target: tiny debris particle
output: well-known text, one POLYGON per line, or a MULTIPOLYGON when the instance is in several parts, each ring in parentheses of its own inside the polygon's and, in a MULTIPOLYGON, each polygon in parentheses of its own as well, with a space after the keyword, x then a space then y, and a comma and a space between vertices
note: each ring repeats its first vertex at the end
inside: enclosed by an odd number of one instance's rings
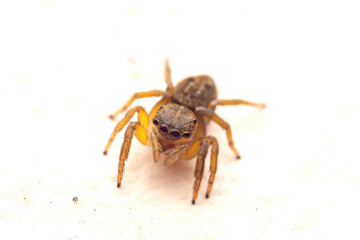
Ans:
POLYGON ((77 204, 78 200, 78 197, 73 197, 72 202, 73 200, 74 204, 77 204))

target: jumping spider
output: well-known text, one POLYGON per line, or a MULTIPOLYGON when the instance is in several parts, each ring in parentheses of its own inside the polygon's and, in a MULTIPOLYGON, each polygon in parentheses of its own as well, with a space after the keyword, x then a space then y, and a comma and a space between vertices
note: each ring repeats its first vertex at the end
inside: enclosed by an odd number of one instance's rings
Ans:
POLYGON ((217 92, 215 84, 212 78, 206 75, 191 76, 181 81, 174 87, 171 78, 171 71, 168 61, 165 59, 165 79, 167 87, 166 91, 156 90, 135 93, 122 108, 109 117, 113 119, 128 108, 132 104, 135 99, 149 97, 163 97, 155 105, 148 115, 142 106, 138 106, 131 108, 119 122, 113 131, 104 151, 105 156, 118 131, 119 133, 128 123, 125 134, 119 158, 117 181, 117 187, 120 187, 122 180, 125 160, 127 159, 132 139, 134 134, 142 144, 151 145, 153 154, 153 158, 155 162, 161 161, 166 166, 170 165, 179 159, 189 160, 197 156, 195 171, 194 175, 195 179, 193 190, 192 203, 194 204, 197 198, 204 170, 204 161, 209 147, 211 144, 210 170, 210 175, 205 198, 209 197, 214 181, 217 168, 218 143, 215 137, 206 135, 206 126, 209 121, 213 120, 225 130, 230 148, 234 153, 237 159, 241 158, 233 143, 230 127, 228 123, 217 115, 214 111, 217 105, 238 105, 242 104, 255 107, 264 108, 266 104, 260 104, 238 99, 230 100, 217 100, 217 92), (128 124, 135 113, 138 113, 138 121, 133 121, 128 124))

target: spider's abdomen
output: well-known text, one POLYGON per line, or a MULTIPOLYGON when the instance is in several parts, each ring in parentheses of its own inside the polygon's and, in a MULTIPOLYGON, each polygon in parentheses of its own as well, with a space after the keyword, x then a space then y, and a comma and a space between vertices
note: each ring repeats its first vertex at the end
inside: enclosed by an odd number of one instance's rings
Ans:
POLYGON ((212 78, 206 75, 199 75, 197 76, 189 77, 181 81, 175 86, 174 90, 173 99, 174 101, 191 109, 193 109, 198 106, 208 107, 211 101, 215 100, 217 97, 217 92, 215 84, 212 78))

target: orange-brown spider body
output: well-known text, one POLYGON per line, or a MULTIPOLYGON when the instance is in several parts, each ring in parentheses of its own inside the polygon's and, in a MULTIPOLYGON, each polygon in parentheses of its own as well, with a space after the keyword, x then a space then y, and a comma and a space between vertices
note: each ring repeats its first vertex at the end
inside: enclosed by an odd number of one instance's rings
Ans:
POLYGON ((127 159, 133 135, 143 144, 151 145, 153 154, 153 158, 155 162, 161 162, 166 166, 171 164, 180 159, 188 160, 197 156, 195 171, 195 179, 193 192, 192 203, 194 204, 197 197, 203 175, 206 156, 211 145, 210 168, 210 174, 206 196, 208 198, 212 188, 217 168, 218 157, 218 143, 215 137, 206 135, 206 124, 211 120, 213 120, 226 130, 228 142, 230 147, 239 160, 240 156, 233 143, 231 132, 229 124, 217 115, 214 111, 217 105, 236 105, 243 104, 263 108, 265 105, 237 99, 231 100, 217 100, 217 92, 215 84, 212 78, 206 75, 201 75, 189 77, 181 81, 174 87, 171 80, 171 71, 167 60, 165 62, 165 78, 167 86, 166 91, 154 90, 146 92, 135 93, 124 106, 110 117, 113 118, 118 114, 126 110, 132 103, 135 99, 140 98, 157 96, 162 98, 155 105, 148 115, 143 107, 139 106, 131 108, 119 122, 115 128, 105 148, 104 154, 106 154, 117 133, 119 132, 127 125, 119 159, 117 186, 120 187, 122 179, 125 161, 127 159), (138 115, 138 121, 129 122, 136 112, 138 115))

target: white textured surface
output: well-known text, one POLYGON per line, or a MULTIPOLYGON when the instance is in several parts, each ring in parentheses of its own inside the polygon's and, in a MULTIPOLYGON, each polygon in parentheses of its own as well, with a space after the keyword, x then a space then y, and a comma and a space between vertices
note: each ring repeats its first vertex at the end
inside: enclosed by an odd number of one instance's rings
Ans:
MULTIPOLYGON (((355 1, 303 1, 296 3, 285 1, 252 1, 207 3, 198 1, 132 1, 126 4, 115 1, 46 1, 10 1, 0 3, 0 107, 1 111, 0 138, 0 239, 184 239, 356 239, 360 237, 358 230, 360 173, 359 168, 360 103, 358 85, 360 60, 359 7, 355 1), (206 173, 196 205, 191 206, 194 161, 177 163, 167 168, 151 162, 151 151, 134 140, 121 189, 115 187, 118 156, 123 132, 115 141, 106 158, 102 156, 103 148, 115 124, 105 116, 117 109, 136 91, 164 88, 162 65, 164 56, 169 56, 175 83, 187 75, 205 73, 213 76, 217 82, 220 98, 239 98, 267 102, 268 108, 261 112, 244 106, 219 108, 217 112, 231 124, 235 143, 244 159, 236 162, 227 144, 224 131, 214 124, 209 125, 209 133, 217 137, 220 143, 219 168, 210 200, 204 198, 208 173, 206 173), (71 201, 76 195, 80 199, 76 205, 71 201)), ((156 99, 136 101, 149 109, 156 99)))

